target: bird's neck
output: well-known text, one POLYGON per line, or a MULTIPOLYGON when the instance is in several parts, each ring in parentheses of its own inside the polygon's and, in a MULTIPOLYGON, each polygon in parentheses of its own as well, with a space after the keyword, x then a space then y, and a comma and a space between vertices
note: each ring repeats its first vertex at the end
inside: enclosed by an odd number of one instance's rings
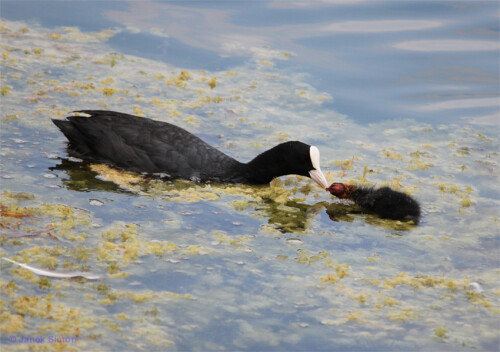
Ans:
POLYGON ((260 154, 248 163, 244 164, 245 173, 251 183, 262 184, 269 183, 273 178, 285 175, 291 173, 292 171, 287 169, 283 162, 283 158, 281 157, 278 149, 275 147, 260 154))

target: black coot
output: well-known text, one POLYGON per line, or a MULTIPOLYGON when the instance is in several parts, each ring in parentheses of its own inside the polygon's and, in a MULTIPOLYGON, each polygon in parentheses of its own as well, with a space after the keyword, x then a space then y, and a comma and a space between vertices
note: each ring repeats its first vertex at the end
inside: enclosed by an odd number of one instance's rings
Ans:
POLYGON ((128 170, 150 173, 166 173, 172 178, 192 179, 191 180, 256 184, 264 184, 279 176, 293 174, 311 177, 323 188, 327 188, 328 184, 320 168, 319 151, 316 147, 296 141, 282 143, 259 155, 247 163, 242 163, 228 156, 180 127, 167 123, 118 112, 94 110, 77 111, 90 116, 70 116, 65 120, 53 120, 54 124, 62 131, 69 141, 69 151, 71 155, 93 162, 104 163, 128 170))
POLYGON ((420 206, 418 202, 410 196, 402 192, 396 191, 388 187, 375 188, 352 185, 341 183, 333 183, 327 189, 333 195, 342 199, 349 199, 353 201, 358 205, 368 210, 376 213, 384 218, 398 220, 413 220, 418 223, 421 213, 420 206))

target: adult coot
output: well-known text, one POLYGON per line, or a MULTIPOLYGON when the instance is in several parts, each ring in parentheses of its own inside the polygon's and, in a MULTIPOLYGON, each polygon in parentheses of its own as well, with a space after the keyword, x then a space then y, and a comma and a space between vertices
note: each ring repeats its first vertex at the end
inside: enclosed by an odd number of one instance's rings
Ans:
POLYGON ((318 148, 298 141, 291 141, 280 144, 264 152, 247 163, 242 163, 228 156, 180 127, 167 123, 118 112, 95 110, 76 111, 90 116, 70 116, 63 120, 52 120, 69 140, 69 151, 71 155, 93 162, 104 163, 128 170, 150 173, 166 173, 172 178, 192 179, 191 180, 256 184, 264 184, 279 176, 293 174, 311 177, 315 181, 323 188, 329 187, 320 167, 320 154, 318 148))

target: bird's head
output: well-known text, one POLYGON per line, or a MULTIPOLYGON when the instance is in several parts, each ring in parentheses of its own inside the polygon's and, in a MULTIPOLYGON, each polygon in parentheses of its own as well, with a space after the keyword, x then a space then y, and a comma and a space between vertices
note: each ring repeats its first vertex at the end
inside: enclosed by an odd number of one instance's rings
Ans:
POLYGON ((326 190, 330 192, 333 195, 341 199, 344 199, 349 197, 351 193, 355 190, 354 186, 343 183, 332 183, 326 190))
POLYGON ((292 174, 310 177, 324 189, 328 187, 326 179, 320 167, 320 153, 318 148, 298 141, 291 141, 282 143, 259 155, 248 164, 253 170, 257 179, 261 183, 268 183, 272 178, 292 174))

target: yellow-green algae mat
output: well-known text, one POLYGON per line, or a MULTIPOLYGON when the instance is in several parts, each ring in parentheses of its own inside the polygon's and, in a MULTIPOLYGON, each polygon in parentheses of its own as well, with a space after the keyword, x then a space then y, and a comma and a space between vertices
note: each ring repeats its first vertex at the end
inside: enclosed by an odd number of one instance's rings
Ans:
POLYGON ((486 350, 498 347, 499 306, 498 259, 498 135, 487 128, 468 125, 431 126, 406 119, 362 127, 321 105, 332 98, 305 82, 305 76, 274 68, 273 60, 294 60, 289 53, 259 57, 229 71, 212 72, 192 70, 114 52, 106 43, 119 29, 84 34, 75 28, 48 29, 20 22, 1 21, 2 74, 1 233, 40 233, 36 236, 1 238, 0 256, 46 270, 87 272, 103 277, 100 281, 54 279, 41 276, 7 262, 2 262, 0 327, 2 350, 64 351, 113 350, 281 350, 330 349, 437 350, 486 350), (145 180, 142 176, 101 166, 57 160, 65 155, 64 140, 49 120, 83 108, 110 109, 166 120, 213 139, 211 143, 244 161, 282 140, 297 139, 318 145, 329 181, 386 184, 411 194, 421 201, 424 215, 420 224, 385 221, 333 198, 306 179, 292 176, 276 180, 270 186, 202 185, 184 181, 145 180))

